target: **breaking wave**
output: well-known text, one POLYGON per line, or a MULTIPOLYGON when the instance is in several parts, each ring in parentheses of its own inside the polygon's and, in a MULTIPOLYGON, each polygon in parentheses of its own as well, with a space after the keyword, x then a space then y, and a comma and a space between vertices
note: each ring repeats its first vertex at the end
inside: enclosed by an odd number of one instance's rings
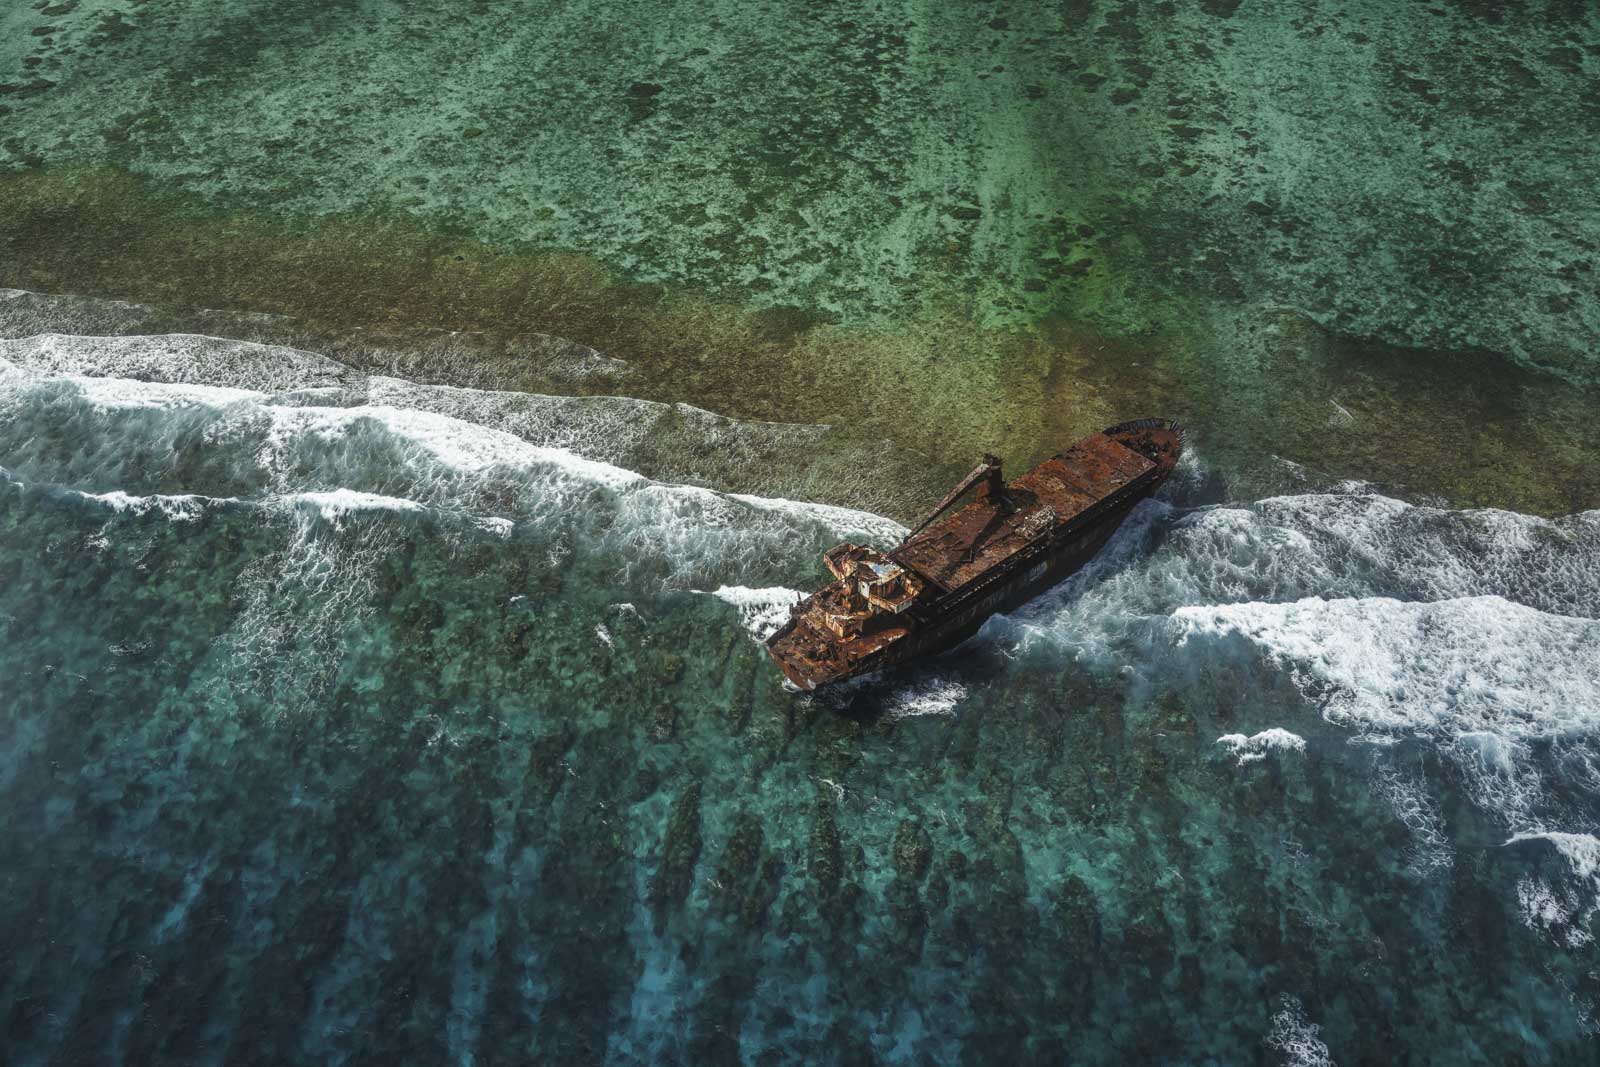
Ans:
MULTIPOLYGON (((892 544, 905 528, 865 511, 651 479, 624 465, 669 427, 686 454, 733 456, 723 474, 762 455, 792 453, 822 440, 828 428, 737 422, 694 409, 612 397, 567 398, 449 387, 357 374, 336 361, 294 348, 189 335, 114 338, 43 334, 0 342, 0 453, 12 480, 54 487, 114 516, 193 522, 215 509, 258 508, 286 517, 296 531, 272 578, 354 575, 394 522, 438 522, 453 536, 536 544, 548 567, 591 567, 597 580, 643 595, 708 589, 757 640, 771 633, 815 574, 817 553, 839 538, 892 544)), ((1547 812, 1550 747, 1592 736, 1600 715, 1600 511, 1557 519, 1412 505, 1351 484, 1339 490, 1188 509, 1175 499, 1144 503, 1085 571, 1011 615, 990 620, 975 643, 1026 670, 1080 663, 1085 669, 1120 672, 1153 689, 1183 689, 1217 668, 1250 668, 1260 683, 1287 680, 1314 715, 1350 738, 1381 742, 1423 736, 1454 761, 1476 801, 1505 819, 1511 832, 1534 830, 1547 812)), ((1304 745, 1302 723, 1243 722, 1222 740, 1242 763, 1304 745)), ((969 680, 887 691, 893 716, 947 715, 973 688, 969 680)), ((1436 836, 1437 814, 1412 804, 1407 825, 1436 836)), ((351 580, 345 602, 360 604, 362 581, 351 580)), ((270 632, 270 595, 256 606, 270 632)))
POLYGON ((1201 684, 1208 673, 1241 667, 1258 671, 1261 685, 1286 678, 1319 717, 1361 739, 1382 743, 1418 736, 1438 745, 1459 768, 1474 799, 1518 828, 1531 824, 1547 798, 1553 748, 1594 736, 1600 715, 1600 511, 1550 520, 1495 510, 1453 510, 1409 504, 1351 485, 1343 492, 1305 494, 1187 511, 1156 503, 1144 504, 1088 569, 1008 618, 992 620, 980 639, 1025 662, 1052 663, 1064 657, 1103 670, 1119 670, 1151 688, 1183 690, 1201 684))
POLYGON ((805 594, 797 590, 781 587, 754 589, 743 586, 721 586, 710 595, 738 609, 741 623, 758 642, 763 642, 780 628, 789 617, 790 610, 805 594))
POLYGON ((1217 739, 1217 743, 1225 746, 1236 759, 1239 766, 1264 760, 1268 754, 1276 751, 1287 752, 1304 752, 1306 745, 1304 738, 1281 728, 1273 727, 1250 736, 1238 733, 1224 735, 1217 739))
MULTIPOLYGON (((902 528, 878 516, 842 508, 659 482, 572 449, 532 443, 517 434, 448 414, 305 389, 274 393, 232 385, 95 377, 74 372, 126 363, 68 359, 58 336, 41 349, 16 352, 0 368, 0 448, 15 479, 56 485, 128 509, 160 508, 189 515, 209 501, 300 502, 328 518, 371 507, 469 516, 503 534, 510 520, 553 542, 558 557, 582 541, 594 556, 606 551, 624 562, 633 577, 651 578, 659 587, 686 588, 784 568, 795 541, 818 548, 839 537, 892 540, 902 528)), ((188 359, 184 347, 148 346, 137 369, 167 366, 148 354, 158 350, 176 364, 188 359)), ((263 349, 255 354, 270 364, 281 354, 263 349)), ((101 338, 91 338, 91 352, 100 353, 101 338)))

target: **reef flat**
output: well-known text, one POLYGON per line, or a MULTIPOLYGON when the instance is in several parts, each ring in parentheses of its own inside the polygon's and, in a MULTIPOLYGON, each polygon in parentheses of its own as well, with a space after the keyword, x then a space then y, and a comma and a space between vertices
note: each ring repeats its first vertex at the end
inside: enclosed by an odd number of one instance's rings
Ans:
POLYGON ((0 285, 301 314, 349 326, 406 325, 558 335, 640 367, 631 389, 745 418, 848 423, 954 466, 985 446, 1020 462, 1128 410, 1162 409, 1211 432, 1218 459, 1265 452, 1413 492, 1559 514, 1598 499, 1587 454, 1600 325, 1595 184, 1600 30, 1584 4, 1446 5, 1419 14, 1388 5, 1024 4, 958 11, 886 4, 634 8, 593 2, 531 16, 521 4, 482 3, 466 14, 409 5, 80 3, 13 8, 4 15, 0 285), (1402 435, 1396 459, 1370 444, 1376 433, 1402 435))

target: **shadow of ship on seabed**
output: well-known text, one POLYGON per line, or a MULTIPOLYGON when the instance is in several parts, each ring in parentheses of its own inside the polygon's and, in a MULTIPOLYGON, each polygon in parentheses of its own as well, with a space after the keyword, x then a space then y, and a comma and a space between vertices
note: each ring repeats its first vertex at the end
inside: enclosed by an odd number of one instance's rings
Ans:
POLYGON ((990 616, 1013 610, 1083 568, 1099 552, 1133 509, 1163 486, 1183 453, 1183 430, 1168 420, 1146 419, 1116 425, 1072 445, 1008 484, 1002 479, 999 461, 988 456, 894 549, 886 553, 847 542, 827 551, 823 560, 836 579, 795 605, 787 622, 766 641, 768 650, 790 683, 805 691, 877 673, 952 648, 977 632, 990 616), (944 513, 972 488, 975 498, 959 511, 944 513))

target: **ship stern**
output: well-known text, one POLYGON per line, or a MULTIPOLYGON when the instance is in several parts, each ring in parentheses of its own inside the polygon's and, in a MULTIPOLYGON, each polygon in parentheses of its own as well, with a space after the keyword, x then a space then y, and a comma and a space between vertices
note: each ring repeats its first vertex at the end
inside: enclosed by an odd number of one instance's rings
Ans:
POLYGON ((804 644, 797 634, 798 624, 792 619, 765 641, 766 650, 789 683, 804 692, 814 691, 817 687, 837 678, 838 672, 830 670, 805 653, 804 644))

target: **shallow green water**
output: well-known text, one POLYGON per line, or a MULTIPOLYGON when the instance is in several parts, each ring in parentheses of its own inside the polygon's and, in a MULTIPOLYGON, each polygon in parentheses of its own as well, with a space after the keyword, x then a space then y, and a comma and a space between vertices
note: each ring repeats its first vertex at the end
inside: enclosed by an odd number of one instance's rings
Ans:
POLYGON ((1592 1063, 1600 896, 1600 494, 1595 353, 1600 350, 1600 18, 1588 3, 1237 3, 567 5, 45 0, 0 11, 0 287, 0 429, 0 1059, 7 1063, 561 1062, 1592 1063), (784 690, 758 643, 840 537, 886 544, 984 447, 1021 464, 1098 425, 1143 414, 1180 415, 1195 428, 1185 466, 1087 572, 923 667, 813 699, 784 690))
POLYGON ((976 290, 980 314, 1020 322, 1053 310, 1126 332, 1165 323, 1167 300, 1243 299, 1252 305, 1293 304, 1341 331, 1420 347, 1489 349, 1590 377, 1600 319, 1596 275, 1600 26, 1586 3, 1404 5, 1075 2, 973 6, 911 3, 565 4, 270 3, 254 0, 196 5, 86 1, 12 6, 4 16, 6 151, 14 163, 110 162, 227 203, 294 213, 406 211, 489 239, 587 250, 634 277, 739 287, 758 301, 815 307, 855 319, 976 290))

